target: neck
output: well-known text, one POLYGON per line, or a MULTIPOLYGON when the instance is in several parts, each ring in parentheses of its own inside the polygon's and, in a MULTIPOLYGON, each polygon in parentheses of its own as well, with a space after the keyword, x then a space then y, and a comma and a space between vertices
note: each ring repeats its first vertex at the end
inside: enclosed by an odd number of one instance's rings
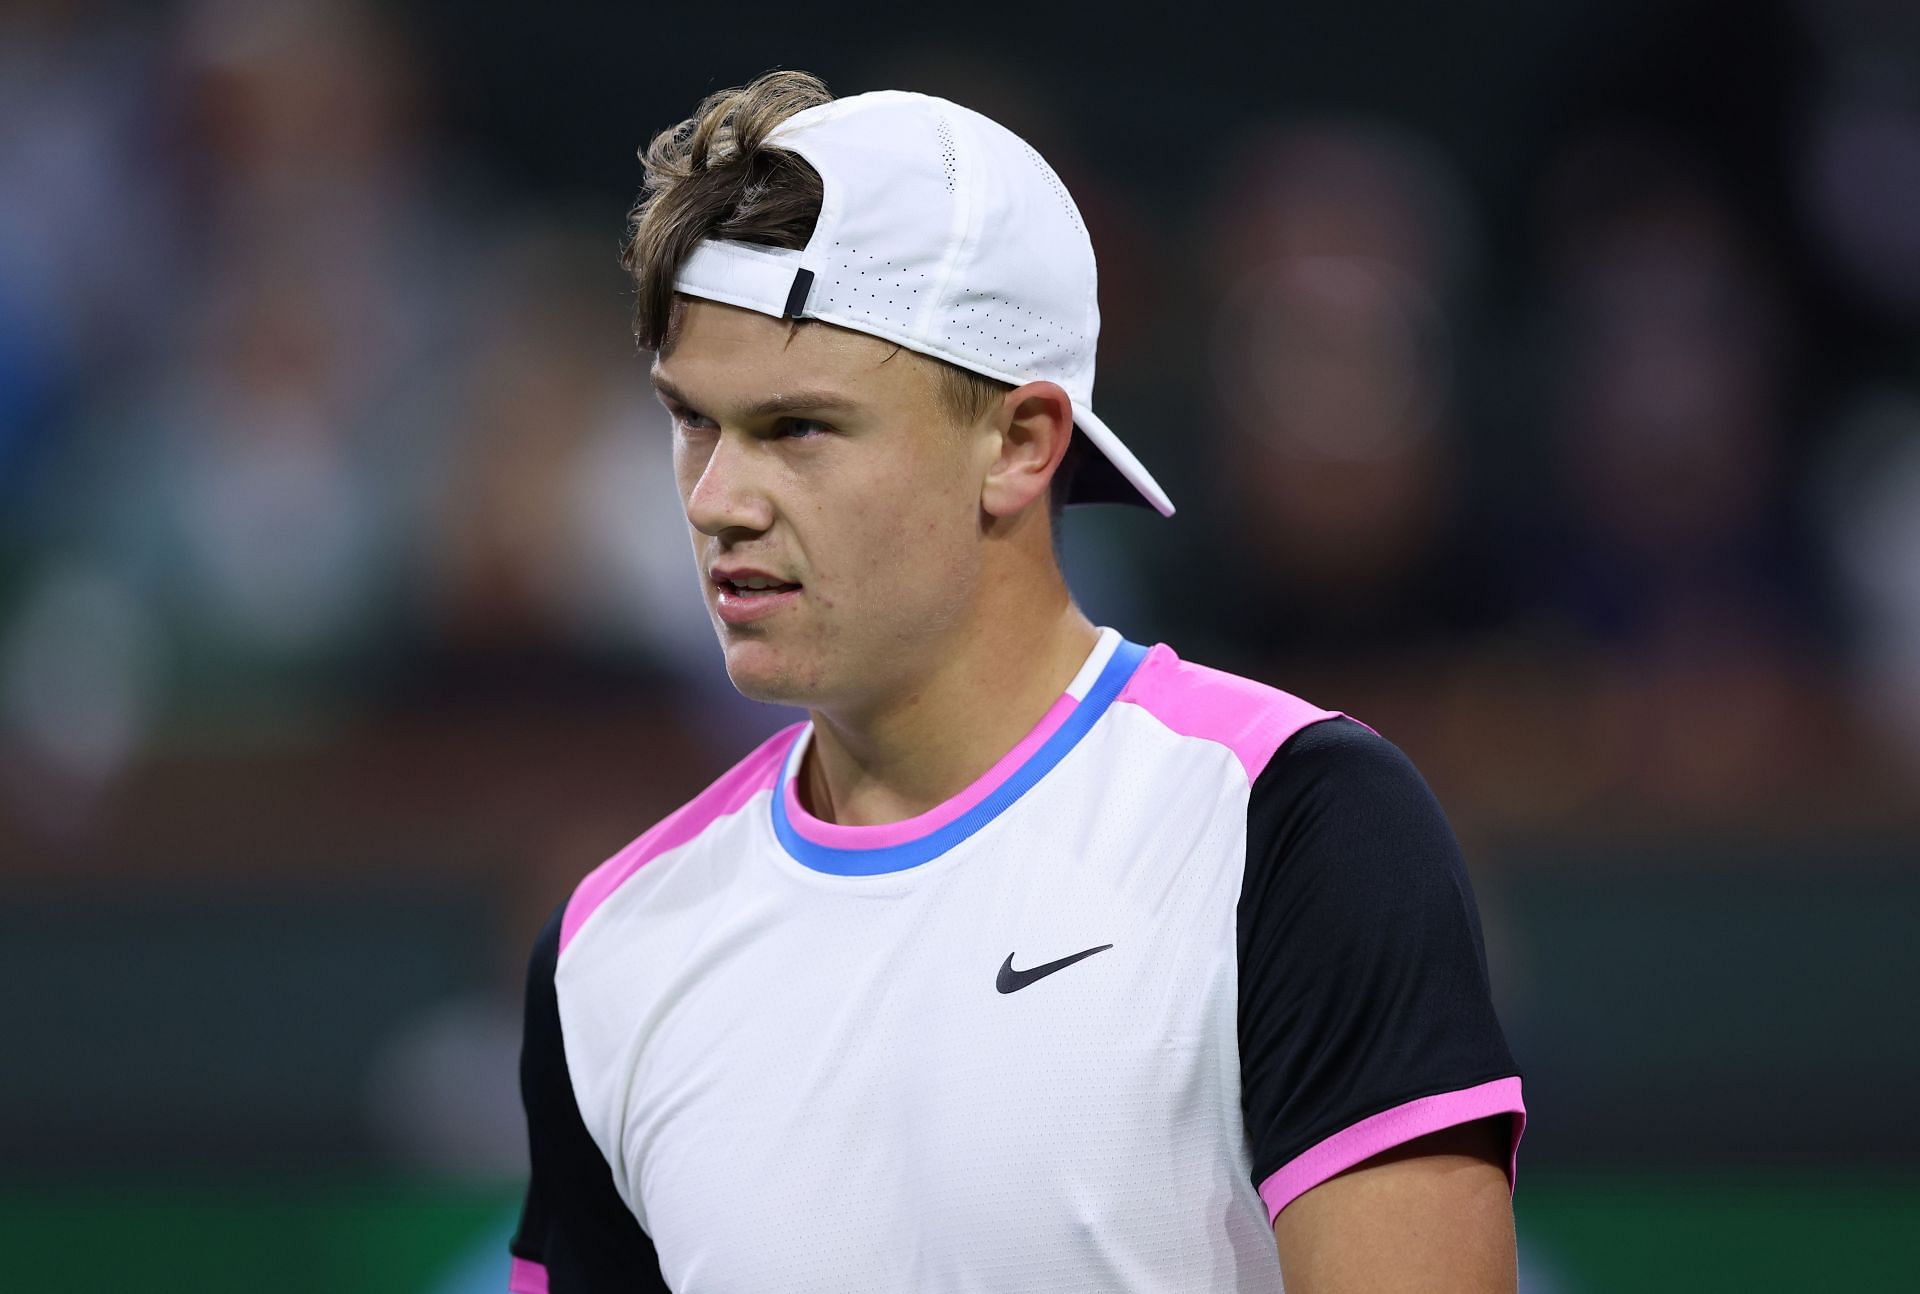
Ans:
POLYGON ((908 694, 857 714, 825 710, 813 711, 814 737, 798 779, 802 801, 816 818, 844 825, 871 825, 900 821, 928 811, 963 790, 1010 750, 1038 723, 1083 665, 1098 639, 1098 630, 1073 606, 1062 585, 1051 604, 1027 609, 1027 613, 995 616, 987 627, 939 654, 939 664, 908 694))

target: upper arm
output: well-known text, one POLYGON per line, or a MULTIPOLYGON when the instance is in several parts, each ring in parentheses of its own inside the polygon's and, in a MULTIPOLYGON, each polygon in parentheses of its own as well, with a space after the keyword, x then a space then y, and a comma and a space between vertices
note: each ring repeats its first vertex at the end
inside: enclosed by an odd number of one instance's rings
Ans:
POLYGON ((511 1242, 513 1294, 639 1294, 667 1294, 653 1244, 614 1187, 610 1168, 582 1121, 568 1069, 555 982, 563 908, 555 912, 537 941, 529 965, 521 1062, 521 1086, 528 1127, 530 1176, 519 1225, 511 1242))
POLYGON ((1280 749, 1256 780, 1249 807, 1247 859, 1239 912, 1240 1032, 1243 1108, 1255 1179, 1285 1254, 1290 1234, 1317 1235, 1351 1210, 1409 1210, 1381 1192, 1467 1201, 1497 1186, 1510 1237, 1509 1169, 1524 1119, 1520 1081, 1493 1009, 1478 916, 1457 844, 1425 782, 1394 746, 1347 719, 1310 724, 1280 749), (1473 1152, 1458 1162, 1453 1139, 1471 1136, 1473 1152), (1454 1148, 1440 1154, 1414 1153, 1431 1143, 1454 1148))
POLYGON ((1426 1294, 1511 1294, 1517 1283, 1514 1226, 1507 1174, 1508 1120, 1497 1118, 1446 1128, 1398 1145, 1306 1191, 1278 1215, 1273 1226, 1285 1287, 1292 1294, 1389 1294, 1401 1290, 1426 1294))

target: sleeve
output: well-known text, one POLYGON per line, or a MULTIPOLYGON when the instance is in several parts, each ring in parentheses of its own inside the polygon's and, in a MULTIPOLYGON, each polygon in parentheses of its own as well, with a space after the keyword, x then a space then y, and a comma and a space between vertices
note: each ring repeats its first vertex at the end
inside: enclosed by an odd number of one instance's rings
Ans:
POLYGON ((518 1228, 510 1243, 509 1292, 517 1294, 668 1294, 653 1244, 614 1188, 610 1168, 585 1127, 573 1092, 562 1039, 555 980, 563 906, 554 913, 536 942, 529 968, 521 1065, 521 1086, 528 1127, 531 1173, 518 1228))
POLYGON ((1303 1192, 1375 1154, 1428 1133, 1491 1116, 1511 1115, 1509 1182, 1525 1117, 1520 1078, 1492 1006, 1480 924, 1459 847, 1424 779, 1396 747, 1351 719, 1335 718, 1308 725, 1282 746, 1255 780, 1248 811, 1248 842, 1237 926, 1240 990, 1238 1019, 1244 1114, 1256 1185, 1272 1219, 1303 1192))

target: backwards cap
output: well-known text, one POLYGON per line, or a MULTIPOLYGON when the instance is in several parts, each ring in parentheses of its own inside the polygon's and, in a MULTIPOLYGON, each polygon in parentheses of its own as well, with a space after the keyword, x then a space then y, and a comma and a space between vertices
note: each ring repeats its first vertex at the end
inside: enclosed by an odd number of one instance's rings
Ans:
POLYGON ((879 91, 830 101, 801 111, 774 127, 765 144, 801 155, 819 173, 825 196, 811 240, 799 251, 708 238, 687 257, 674 284, 677 292, 782 318, 813 319, 874 336, 1012 385, 1047 379, 1061 385, 1071 400, 1075 426, 1102 454, 1075 474, 1066 502, 1145 502, 1169 517, 1175 508, 1155 479, 1091 408, 1099 319, 1094 251, 1078 210, 1058 177, 1033 148, 991 119, 942 98, 900 91, 879 91))

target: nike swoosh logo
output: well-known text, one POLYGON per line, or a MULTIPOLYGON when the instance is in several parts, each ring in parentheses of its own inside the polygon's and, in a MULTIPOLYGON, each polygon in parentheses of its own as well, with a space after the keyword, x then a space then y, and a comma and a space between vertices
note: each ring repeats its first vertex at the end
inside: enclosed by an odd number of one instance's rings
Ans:
POLYGON ((1015 970, 1012 965, 1014 953, 1010 953, 999 969, 996 981, 998 993, 1007 994, 1020 990, 1045 977, 1097 953, 1112 948, 1112 943, 1085 950, 1060 959, 1024 970, 1015 970))

